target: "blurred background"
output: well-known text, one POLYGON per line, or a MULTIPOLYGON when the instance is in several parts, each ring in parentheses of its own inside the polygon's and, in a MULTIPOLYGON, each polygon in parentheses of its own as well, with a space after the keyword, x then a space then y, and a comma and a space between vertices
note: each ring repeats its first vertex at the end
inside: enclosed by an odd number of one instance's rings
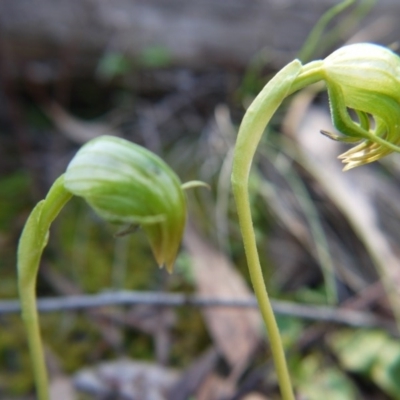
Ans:
MULTIPOLYGON (((0 7, 0 399, 34 399, 34 389, 24 329, 18 312, 10 311, 7 301, 16 300, 16 249, 20 233, 32 208, 45 194, 81 146, 90 139, 105 134, 123 137, 156 152, 175 170, 183 182, 194 179, 209 183, 211 190, 200 188, 188 191, 189 223, 173 275, 158 270, 143 232, 116 238, 117 229, 98 218, 81 199, 74 198, 56 220, 41 264, 38 282, 38 297, 48 299, 54 310, 40 315, 53 399, 210 400, 277 400, 279 396, 267 339, 256 307, 199 307, 181 299, 181 305, 170 306, 173 294, 248 302, 252 294, 230 186, 231 157, 239 124, 248 105, 274 73, 297 56, 304 62, 324 57, 343 44, 366 41, 387 45, 398 51, 400 4, 397 0, 356 1, 334 17, 324 14, 339 1, 329 0, 232 0, 228 2, 168 0, 31 0, 1 0, 0 7), (122 306, 108 305, 80 310, 62 310, 64 297, 83 294, 120 293, 124 290, 147 292, 158 301, 122 306), (327 23, 315 36, 308 36, 317 23, 325 18, 327 23)), ((299 399, 400 399, 400 345, 395 321, 396 295, 390 302, 381 279, 400 280, 400 157, 393 154, 380 162, 344 173, 337 157, 346 147, 321 136, 320 130, 332 130, 326 94, 318 87, 294 95, 280 107, 262 140, 250 181, 253 216, 264 274, 277 311, 292 377, 299 399)))

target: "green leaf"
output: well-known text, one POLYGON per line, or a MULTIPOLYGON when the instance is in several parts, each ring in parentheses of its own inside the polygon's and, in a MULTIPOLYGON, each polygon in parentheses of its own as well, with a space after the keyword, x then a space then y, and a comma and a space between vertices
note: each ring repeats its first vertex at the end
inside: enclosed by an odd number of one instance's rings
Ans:
POLYGON ((132 68, 132 64, 128 58, 121 53, 111 52, 105 54, 100 60, 97 68, 97 72, 100 77, 104 79, 111 79, 117 76, 123 75, 129 72, 132 68))
POLYGON ((166 47, 158 45, 159 46, 151 46, 145 49, 140 56, 139 59, 140 62, 143 67, 158 68, 166 67, 171 64, 172 60, 171 52, 166 47))
POLYGON ((369 378, 379 387, 388 394, 397 399, 400 399, 400 343, 392 338, 386 333, 382 331, 355 331, 348 330, 336 332, 329 337, 329 344, 339 359, 344 368, 353 373, 359 373, 369 378))
POLYGON ((317 354, 312 354, 301 360, 300 368, 297 379, 299 381, 296 386, 299 394, 308 400, 332 400, 355 399, 357 392, 351 381, 337 368, 333 366, 325 366, 321 356, 317 354))
POLYGON ((387 335, 381 331, 358 331, 346 330, 333 333, 329 338, 329 344, 339 359, 344 368, 350 371, 365 374, 369 373, 377 359, 377 356, 388 339, 387 335))

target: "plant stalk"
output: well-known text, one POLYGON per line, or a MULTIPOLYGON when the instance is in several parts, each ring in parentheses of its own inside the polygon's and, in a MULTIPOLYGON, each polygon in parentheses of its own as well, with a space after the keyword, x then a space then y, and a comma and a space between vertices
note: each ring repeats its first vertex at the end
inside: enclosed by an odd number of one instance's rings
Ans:
POLYGON ((235 149, 232 171, 232 184, 237 210, 251 281, 267 331, 280 389, 283 400, 294 400, 294 395, 281 338, 265 284, 259 259, 251 214, 251 210, 248 192, 248 180, 251 166, 258 144, 265 129, 271 118, 282 102, 289 94, 321 79, 321 62, 315 62, 302 66, 299 61, 295 60, 282 69, 262 90, 247 110, 240 127, 235 149))
POLYGON ((282 398, 284 400, 294 400, 293 390, 286 362, 284 350, 279 331, 264 280, 261 267, 259 260, 254 232, 250 211, 249 199, 246 191, 239 190, 234 191, 241 232, 243 239, 250 276, 254 291, 267 330, 272 354, 274 361, 282 398))
POLYGON ((49 400, 48 379, 46 366, 40 331, 36 301, 35 284, 29 286, 29 288, 25 287, 23 296, 21 296, 21 302, 22 314, 25 326, 30 352, 32 366, 37 394, 37 398, 41 400, 49 400))
POLYGON ((41 257, 48 240, 50 225, 64 206, 72 196, 64 187, 64 177, 62 176, 55 181, 45 200, 38 203, 31 213, 22 232, 18 248, 18 285, 22 311, 22 317, 25 324, 30 352, 33 371, 38 400, 49 400, 48 380, 39 324, 39 320, 36 303, 36 284, 38 271, 41 257))

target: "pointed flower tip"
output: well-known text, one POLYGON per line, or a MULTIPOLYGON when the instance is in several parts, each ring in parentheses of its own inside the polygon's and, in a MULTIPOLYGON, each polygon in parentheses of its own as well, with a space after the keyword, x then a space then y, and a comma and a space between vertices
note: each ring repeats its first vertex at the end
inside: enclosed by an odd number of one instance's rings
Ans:
POLYGON ((154 255, 159 265, 167 264, 167 270, 172 271, 172 263, 167 260, 175 260, 183 234, 186 218, 186 198, 177 175, 157 156, 146 149, 123 139, 109 136, 101 136, 85 144, 78 152, 70 163, 65 174, 65 187, 72 193, 85 199, 99 215, 108 221, 130 225, 141 225, 149 240, 154 255))
POLYGON ((161 269, 165 268, 170 275, 173 271, 174 264, 175 262, 175 257, 172 262, 167 262, 165 256, 165 254, 159 252, 154 249, 153 250, 153 254, 159 269, 161 269))
POLYGON ((172 274, 173 272, 174 267, 174 263, 169 263, 171 264, 166 264, 165 267, 168 273, 168 274, 172 274))
POLYGON ((158 262, 157 260, 157 264, 160 270, 165 268, 169 275, 173 273, 175 261, 169 263, 162 261, 164 262, 158 262))
POLYGON ((346 172, 356 167, 358 165, 353 165, 350 163, 349 163, 345 165, 342 170, 344 172, 346 172))

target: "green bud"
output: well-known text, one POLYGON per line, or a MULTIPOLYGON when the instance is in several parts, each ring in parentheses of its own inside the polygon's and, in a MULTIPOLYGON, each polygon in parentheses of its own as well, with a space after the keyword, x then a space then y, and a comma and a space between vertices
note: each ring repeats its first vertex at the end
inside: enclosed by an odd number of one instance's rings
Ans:
POLYGON ((347 163, 345 170, 374 161, 394 151, 398 151, 400 142, 400 58, 394 53, 388 49, 374 44, 363 43, 343 47, 334 52, 323 61, 322 71, 323 77, 327 85, 330 101, 333 123, 338 130, 349 138, 343 141, 363 141, 361 143, 342 155, 343 162, 347 163), (354 121, 349 114, 348 109, 353 109, 358 117, 358 121, 354 121))
POLYGON ((158 156, 139 146, 123 139, 109 136, 102 136, 89 142, 82 147, 70 163, 65 174, 65 188, 73 194, 83 197, 101 217, 111 222, 126 224, 141 224, 148 237, 156 260, 160 267, 166 265, 167 270, 171 272, 174 264, 183 234, 186 218, 186 198, 183 192, 179 178, 158 156))

